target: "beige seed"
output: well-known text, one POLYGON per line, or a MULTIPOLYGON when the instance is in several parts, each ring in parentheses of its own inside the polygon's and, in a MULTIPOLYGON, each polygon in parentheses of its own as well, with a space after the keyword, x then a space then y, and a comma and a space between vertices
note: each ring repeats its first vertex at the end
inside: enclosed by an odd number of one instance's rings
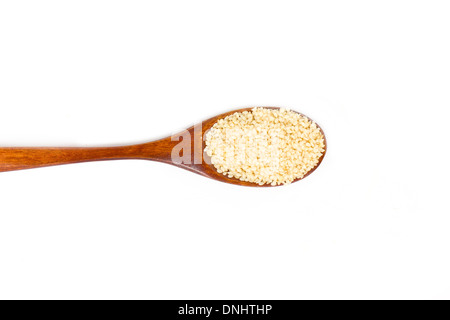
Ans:
POLYGON ((262 185, 267 184, 276 185, 287 184, 302 177, 316 166, 324 151, 324 137, 317 125, 299 114, 286 109, 279 109, 255 108, 250 111, 238 112, 216 122, 206 137, 206 146, 205 150, 218 172, 230 177, 234 177, 240 180, 262 185))

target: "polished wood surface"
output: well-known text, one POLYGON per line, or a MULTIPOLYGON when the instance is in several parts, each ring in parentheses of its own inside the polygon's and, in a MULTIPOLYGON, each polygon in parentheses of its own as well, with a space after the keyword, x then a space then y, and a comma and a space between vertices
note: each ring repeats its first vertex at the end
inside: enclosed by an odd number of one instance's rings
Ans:
MULTIPOLYGON (((126 146, 114 147, 63 148, 28 148, 16 147, 0 148, 0 172, 34 168, 57 165, 94 161, 132 159, 139 159, 157 161, 177 166, 179 167, 216 180, 237 185, 259 187, 272 187, 268 185, 261 186, 253 183, 241 181, 235 178, 230 178, 217 172, 215 168, 210 164, 210 157, 203 152, 205 146, 205 142, 203 138, 205 134, 213 125, 217 121, 235 112, 249 111, 253 108, 245 108, 243 109, 235 110, 216 116, 194 126, 179 134, 162 139, 146 143, 126 146), (174 163, 172 160, 172 151, 182 140, 173 139, 174 136, 185 136, 189 133, 191 146, 189 155, 183 155, 191 159, 190 163, 174 163)), ((311 170, 304 178, 313 172, 320 164, 324 158, 327 147, 325 139, 325 151, 316 167, 311 170)), ((323 130, 319 127, 323 134, 323 130)), ((273 107, 269 108, 278 109, 273 107)))

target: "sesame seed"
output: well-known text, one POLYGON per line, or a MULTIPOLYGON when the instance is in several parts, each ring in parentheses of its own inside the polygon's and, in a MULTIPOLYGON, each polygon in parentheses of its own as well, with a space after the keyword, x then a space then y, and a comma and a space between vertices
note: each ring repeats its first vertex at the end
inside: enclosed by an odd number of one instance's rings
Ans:
POLYGON ((303 178, 307 173, 317 165, 325 150, 324 137, 318 126, 307 118, 295 112, 285 109, 254 108, 250 111, 236 112, 216 122, 206 136, 206 152, 211 158, 211 162, 219 173, 245 181, 261 185, 268 184, 273 185, 288 184, 297 179, 303 178))

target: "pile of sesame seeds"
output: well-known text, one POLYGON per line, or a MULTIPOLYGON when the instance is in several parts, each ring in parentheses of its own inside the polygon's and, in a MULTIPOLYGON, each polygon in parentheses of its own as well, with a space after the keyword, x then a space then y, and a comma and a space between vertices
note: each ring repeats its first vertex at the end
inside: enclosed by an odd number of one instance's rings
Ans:
POLYGON ((301 178, 317 165, 325 150, 324 136, 316 124, 300 114, 283 108, 279 109, 255 108, 250 111, 236 112, 216 122, 207 134, 205 151, 211 158, 211 162, 218 172, 233 178, 262 185, 267 184, 274 185, 287 184, 297 179, 301 178))

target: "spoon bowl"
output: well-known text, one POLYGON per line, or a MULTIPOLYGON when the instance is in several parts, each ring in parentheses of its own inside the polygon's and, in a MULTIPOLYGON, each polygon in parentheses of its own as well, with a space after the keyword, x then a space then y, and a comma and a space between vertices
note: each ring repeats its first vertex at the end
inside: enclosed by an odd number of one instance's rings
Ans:
MULTIPOLYGON (((242 186, 261 187, 273 187, 269 184, 260 185, 255 183, 243 181, 236 178, 230 178, 226 175, 219 173, 211 163, 210 158, 205 151, 205 135, 217 121, 237 112, 250 111, 254 108, 243 108, 218 115, 193 126, 177 134, 158 140, 140 144, 115 147, 71 147, 28 148, 14 147, 0 148, 0 172, 26 169, 92 161, 135 159, 158 161, 176 166, 218 181, 242 186)), ((316 166, 309 171, 303 178, 294 180, 295 182, 303 179, 316 170, 324 158, 327 148, 324 131, 316 124, 323 136, 325 145, 323 153, 316 166)), ((280 109, 276 107, 263 107, 273 109, 280 109)))

